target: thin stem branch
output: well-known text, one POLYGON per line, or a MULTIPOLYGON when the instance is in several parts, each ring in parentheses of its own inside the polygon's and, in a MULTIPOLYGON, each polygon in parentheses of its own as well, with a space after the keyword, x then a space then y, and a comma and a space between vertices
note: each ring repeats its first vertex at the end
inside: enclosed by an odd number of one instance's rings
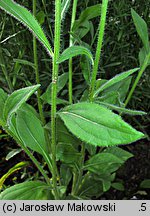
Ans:
POLYGON ((135 80, 133 85, 131 89, 125 102, 125 105, 126 107, 129 102, 132 96, 139 81, 143 73, 147 67, 148 65, 149 60, 150 62, 150 52, 146 57, 142 66, 138 74, 136 79, 135 80))
POLYGON ((93 97, 95 88, 96 78, 98 70, 99 61, 100 61, 102 45, 104 36, 105 25, 106 21, 106 17, 108 5, 108 0, 103 0, 102 3, 101 10, 101 14, 99 28, 98 42, 97 45, 96 54, 95 58, 94 65, 92 73, 91 83, 89 93, 89 97, 90 101, 93 101, 93 97))
MULTIPOLYGON (((72 96, 73 92, 72 94, 72 74, 73 70, 72 65, 72 58, 70 58, 69 61, 69 101, 71 105, 73 101, 72 96)), ((72 13, 71 24, 70 32, 71 32, 75 21, 76 16, 77 4, 78 0, 74 0, 73 3, 72 13)), ((70 37, 69 46, 72 46, 73 44, 73 38, 71 34, 70 33, 70 37)))
POLYGON ((59 194, 57 188, 57 174, 58 172, 56 162, 56 110, 57 88, 58 73, 59 69, 59 65, 57 64, 57 60, 59 56, 60 50, 60 39, 61 21, 61 0, 55 0, 55 24, 54 43, 54 52, 53 63, 52 82, 52 92, 51 96, 52 100, 51 113, 51 137, 52 141, 51 145, 52 155, 52 168, 53 168, 52 172, 54 191, 55 199, 59 199, 59 194))

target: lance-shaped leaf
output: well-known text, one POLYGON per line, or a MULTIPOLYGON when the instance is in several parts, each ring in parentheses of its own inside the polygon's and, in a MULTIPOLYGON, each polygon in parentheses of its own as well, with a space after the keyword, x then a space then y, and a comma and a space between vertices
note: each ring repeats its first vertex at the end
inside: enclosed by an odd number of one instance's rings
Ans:
POLYGON ((115 114, 111 111, 104 107, 97 104, 91 103, 80 103, 72 105, 71 105, 65 108, 61 111, 58 114, 64 122, 68 129, 76 136, 83 141, 96 146, 112 146, 122 144, 126 144, 131 143, 143 137, 145 135, 142 133, 137 131, 124 121, 122 119, 120 116, 115 114))
POLYGON ((101 4, 97 4, 86 8, 81 14, 78 20, 76 20, 73 27, 73 31, 78 29, 85 21, 88 21, 98 16, 100 16, 101 10, 101 4))
POLYGON ((12 113, 16 112, 29 98, 40 86, 41 85, 35 85, 33 86, 32 86, 20 89, 13 92, 7 99, 4 105, 4 115, 3 113, 4 119, 6 119, 10 117, 12 113))
POLYGON ((50 55, 51 56, 53 56, 53 53, 50 45, 49 42, 46 37, 40 25, 35 18, 27 9, 13 1, 14 0, 1 0, 0 3, 0 8, 5 11, 12 16, 18 20, 30 30, 37 38, 43 45, 46 49, 50 55))
POLYGON ((63 0, 61 6, 62 6, 61 11, 61 21, 63 19, 66 13, 69 8, 71 1, 72 0, 63 0))
POLYGON ((26 182, 18 184, 17 184, 3 191, 0 195, 0 200, 45 200, 49 198, 51 195, 51 199, 53 199, 52 197, 51 190, 50 186, 49 186, 43 182, 37 181, 28 181, 30 182, 26 182))
POLYGON ((138 15, 134 9, 131 9, 131 12, 132 16, 137 32, 139 35, 143 43, 146 50, 149 51, 150 49, 149 45, 149 41, 148 30, 146 22, 138 15))
POLYGON ((114 110, 118 112, 123 113, 130 115, 146 115, 147 113, 142 111, 134 110, 127 109, 123 107, 121 107, 111 104, 103 102, 96 101, 98 102, 96 103, 98 103, 105 106, 106 107, 112 110, 114 110))
POLYGON ((94 60, 93 62, 93 57, 90 51, 91 50, 89 50, 86 48, 82 46, 72 46, 68 48, 62 53, 57 61, 58 64, 63 62, 73 57, 80 55, 86 55, 91 61, 93 65, 94 60))
POLYGON ((132 74, 139 70, 139 68, 134 68, 136 69, 131 69, 131 70, 118 74, 111 79, 106 82, 101 86, 99 86, 101 87, 97 89, 94 95, 95 98, 100 92, 101 92, 107 88, 108 88, 113 85, 125 79, 132 74))

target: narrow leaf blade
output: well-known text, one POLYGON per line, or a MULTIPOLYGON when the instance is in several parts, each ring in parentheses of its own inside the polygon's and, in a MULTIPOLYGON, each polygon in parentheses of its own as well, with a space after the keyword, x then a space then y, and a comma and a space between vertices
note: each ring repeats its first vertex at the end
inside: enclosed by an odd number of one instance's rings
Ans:
POLYGON ((131 9, 131 12, 132 16, 137 32, 139 35, 143 43, 146 50, 149 51, 149 43, 148 30, 146 22, 138 15, 134 9, 131 9))
POLYGON ((61 19, 62 21, 70 5, 71 1, 72 0, 63 0, 62 2, 61 15, 61 19))
POLYGON ((139 70, 139 68, 134 68, 136 69, 132 69, 128 71, 118 74, 116 76, 109 80, 101 86, 99 87, 101 88, 97 89, 94 95, 95 98, 100 92, 101 92, 107 88, 125 79, 131 75, 132 74, 139 70))
POLYGON ((22 6, 11 0, 1 0, 0 3, 0 8, 5 11, 12 16, 18 20, 30 30, 44 46, 50 55, 51 56, 53 56, 53 53, 50 45, 49 42, 46 37, 40 25, 35 18, 27 9, 22 6))
POLYGON ((105 106, 106 107, 111 109, 112 110, 119 111, 117 112, 124 113, 130 115, 145 115, 148 113, 141 111, 128 109, 121 107, 111 104, 103 102, 97 102, 100 104, 105 106))
POLYGON ((57 61, 58 64, 63 62, 73 57, 80 55, 86 55, 91 61, 93 65, 93 57, 90 51, 86 48, 82 46, 72 46, 68 48, 62 53, 57 61))

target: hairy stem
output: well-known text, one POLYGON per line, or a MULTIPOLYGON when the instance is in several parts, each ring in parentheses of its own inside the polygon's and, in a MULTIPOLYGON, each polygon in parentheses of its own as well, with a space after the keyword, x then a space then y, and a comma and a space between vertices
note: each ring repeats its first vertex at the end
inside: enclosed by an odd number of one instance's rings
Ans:
POLYGON ((93 97, 95 88, 96 78, 98 70, 99 61, 100 61, 102 45, 104 36, 105 25, 106 21, 106 17, 108 5, 108 0, 103 0, 102 3, 101 10, 101 14, 99 28, 98 42, 97 45, 96 54, 95 58, 94 63, 92 74, 91 83, 89 93, 89 97, 90 101, 93 101, 93 97))
POLYGON ((55 24, 54 43, 54 52, 53 63, 52 82, 52 92, 51 96, 52 100, 51 113, 51 137, 52 141, 51 145, 52 155, 52 165, 53 169, 52 171, 53 183, 55 199, 59 199, 59 196, 57 188, 57 176, 58 170, 57 172, 56 155, 56 110, 57 88, 58 74, 59 66, 57 63, 57 59, 59 58, 60 48, 60 39, 61 21, 61 0, 55 0, 55 24))
MULTIPOLYGON (((69 61, 69 101, 71 105, 73 101, 72 98, 72 71, 73 73, 72 64, 72 58, 70 58, 69 61)), ((74 0, 73 3, 72 13, 71 24, 70 32, 71 32, 75 21, 76 16, 77 4, 78 0, 74 0)), ((73 38, 71 34, 70 35, 70 39, 69 46, 72 46, 73 44, 73 38)))
POLYGON ((125 102, 125 105, 126 107, 129 102, 132 96, 139 81, 143 73, 147 67, 148 65, 149 60, 150 62, 150 52, 146 57, 142 66, 138 74, 136 79, 135 80, 133 85, 131 89, 125 102))

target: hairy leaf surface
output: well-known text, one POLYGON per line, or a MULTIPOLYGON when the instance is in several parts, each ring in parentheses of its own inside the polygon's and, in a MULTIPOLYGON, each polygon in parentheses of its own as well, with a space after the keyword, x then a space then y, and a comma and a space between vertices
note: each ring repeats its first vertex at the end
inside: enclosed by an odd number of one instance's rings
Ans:
POLYGON ((44 182, 36 181, 28 181, 30 182, 26 182, 18 184, 17 184, 11 187, 6 189, 5 191, 0 194, 0 200, 46 200, 48 197, 49 192, 50 194, 50 187, 46 184, 44 182))
POLYGON ((1 0, 0 3, 0 8, 4 10, 9 14, 18 20, 27 27, 37 38, 44 46, 50 55, 53 56, 53 53, 50 45, 49 42, 46 37, 40 25, 35 18, 27 9, 13 1, 14 0, 1 0))
POLYGON ((128 124, 122 120, 122 118, 106 108, 97 104, 91 103, 80 103, 72 105, 71 105, 65 108, 61 111, 58 114, 64 122, 65 124, 72 133, 79 138, 84 141, 90 144, 97 146, 112 146, 122 144, 127 144, 135 141, 143 137, 145 135, 142 133, 137 131, 128 124))
POLYGON ((73 57, 80 55, 86 55, 91 61, 93 65, 93 57, 90 51, 86 48, 82 46, 72 46, 68 48, 60 55, 60 56, 57 62, 57 63, 61 63, 73 57))
POLYGON ((138 15, 134 9, 131 9, 131 12, 134 23, 136 27, 137 32, 139 35, 143 43, 146 50, 149 51, 150 49, 149 44, 148 29, 146 22, 138 15))
POLYGON ((36 86, 32 86, 20 89, 13 92, 7 99, 4 106, 4 115, 3 113, 4 119, 6 119, 11 116, 11 114, 17 111, 29 98, 40 86, 41 85, 34 85, 36 86))
POLYGON ((95 96, 97 96, 99 93, 113 85, 125 79, 132 74, 139 70, 139 68, 134 68, 136 69, 132 69, 128 71, 118 74, 116 76, 109 80, 101 86, 99 87, 101 88, 97 89, 94 95, 95 96))

